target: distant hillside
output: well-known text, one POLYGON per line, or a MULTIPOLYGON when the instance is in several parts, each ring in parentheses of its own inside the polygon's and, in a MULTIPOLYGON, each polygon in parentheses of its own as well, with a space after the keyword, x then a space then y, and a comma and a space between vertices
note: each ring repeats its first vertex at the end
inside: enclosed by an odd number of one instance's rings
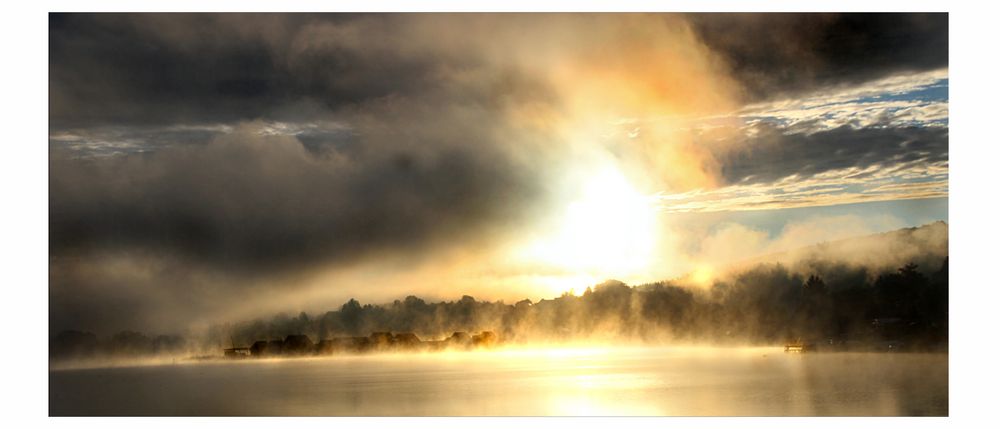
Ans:
POLYGON ((728 272, 738 272, 756 265, 779 263, 795 272, 808 273, 819 271, 827 271, 831 265, 856 269, 863 269, 872 274, 893 270, 911 262, 919 266, 918 270, 925 273, 937 271, 948 254, 948 223, 939 221, 918 227, 906 228, 888 232, 822 243, 788 251, 770 254, 742 261, 729 267, 728 272))
POLYGON ((570 294, 534 302, 526 299, 515 303, 479 301, 469 295, 454 301, 428 302, 413 295, 389 304, 363 304, 353 299, 322 314, 262 315, 257 319, 212 326, 199 338, 186 339, 125 331, 105 340, 87 332, 65 331, 51 339, 50 352, 54 359, 108 356, 141 356, 176 353, 220 353, 223 344, 248 346, 259 340, 278 339, 303 334, 315 341, 340 337, 368 336, 372 332, 414 333, 421 339, 442 339, 456 332, 494 331, 503 342, 519 343, 584 340, 588 341, 669 343, 677 341, 780 345, 797 338, 816 342, 836 350, 948 350, 948 225, 942 221, 918 227, 826 243, 761 257, 739 263, 708 285, 691 285, 684 278, 633 286, 612 279, 587 289, 580 297, 570 294))

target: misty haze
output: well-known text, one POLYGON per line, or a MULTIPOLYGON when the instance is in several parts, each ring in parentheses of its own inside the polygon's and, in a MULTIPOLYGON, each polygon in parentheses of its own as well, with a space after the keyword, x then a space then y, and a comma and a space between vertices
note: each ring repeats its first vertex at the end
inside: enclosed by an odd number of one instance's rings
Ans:
POLYGON ((613 415, 782 416, 947 416, 949 411, 948 14, 75 14, 49 14, 49 415, 402 416, 613 415))

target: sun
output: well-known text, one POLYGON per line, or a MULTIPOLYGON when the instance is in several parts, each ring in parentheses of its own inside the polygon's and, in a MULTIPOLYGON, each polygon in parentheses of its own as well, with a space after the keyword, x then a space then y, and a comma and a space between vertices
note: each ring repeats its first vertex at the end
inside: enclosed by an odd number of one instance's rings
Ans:
POLYGON ((712 267, 707 265, 699 265, 689 276, 690 280, 699 286, 709 286, 715 277, 715 273, 712 267))
MULTIPOLYGON (((559 214, 552 230, 538 237, 523 249, 523 255, 536 263, 541 263, 563 270, 568 276, 598 279, 629 277, 647 270, 652 261, 656 238, 655 208, 650 198, 636 190, 621 171, 611 166, 607 166, 583 175, 578 190, 569 200, 559 214)), ((578 289, 588 285, 576 285, 578 289)))

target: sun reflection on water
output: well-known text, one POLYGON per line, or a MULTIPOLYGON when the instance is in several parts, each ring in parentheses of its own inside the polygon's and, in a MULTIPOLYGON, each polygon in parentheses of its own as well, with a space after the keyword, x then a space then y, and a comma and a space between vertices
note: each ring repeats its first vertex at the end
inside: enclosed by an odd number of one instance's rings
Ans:
POLYGON ((584 345, 576 347, 501 348, 496 350, 413 354, 380 354, 258 361, 201 363, 51 372, 53 384, 75 400, 55 404, 62 414, 87 409, 107 414, 136 413, 154 414, 271 415, 537 416, 716 415, 947 415, 947 355, 852 353, 785 354, 780 348, 728 347, 611 347, 584 345), (147 401, 134 398, 136 386, 156 386, 156 394, 147 401), (241 383, 252 383, 253 388, 233 390, 229 387, 241 383), (103 386, 101 395, 92 395, 94 382, 103 386))

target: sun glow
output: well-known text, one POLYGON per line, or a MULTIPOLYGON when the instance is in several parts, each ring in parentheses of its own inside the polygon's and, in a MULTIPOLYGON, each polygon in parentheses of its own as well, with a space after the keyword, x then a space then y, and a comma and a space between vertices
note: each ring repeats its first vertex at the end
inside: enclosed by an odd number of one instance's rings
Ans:
MULTIPOLYGON (((650 198, 637 191, 619 170, 613 167, 606 167, 584 176, 578 191, 560 214, 552 232, 537 239, 524 249, 523 256, 534 262, 549 265, 566 272, 568 276, 596 279, 632 276, 647 269, 651 263, 656 240, 655 209, 650 198)), ((578 290, 588 285, 574 285, 578 290)))
POLYGON ((706 265, 701 265, 694 270, 690 275, 690 279, 696 284, 700 286, 709 286, 715 277, 715 274, 711 266, 706 265))

